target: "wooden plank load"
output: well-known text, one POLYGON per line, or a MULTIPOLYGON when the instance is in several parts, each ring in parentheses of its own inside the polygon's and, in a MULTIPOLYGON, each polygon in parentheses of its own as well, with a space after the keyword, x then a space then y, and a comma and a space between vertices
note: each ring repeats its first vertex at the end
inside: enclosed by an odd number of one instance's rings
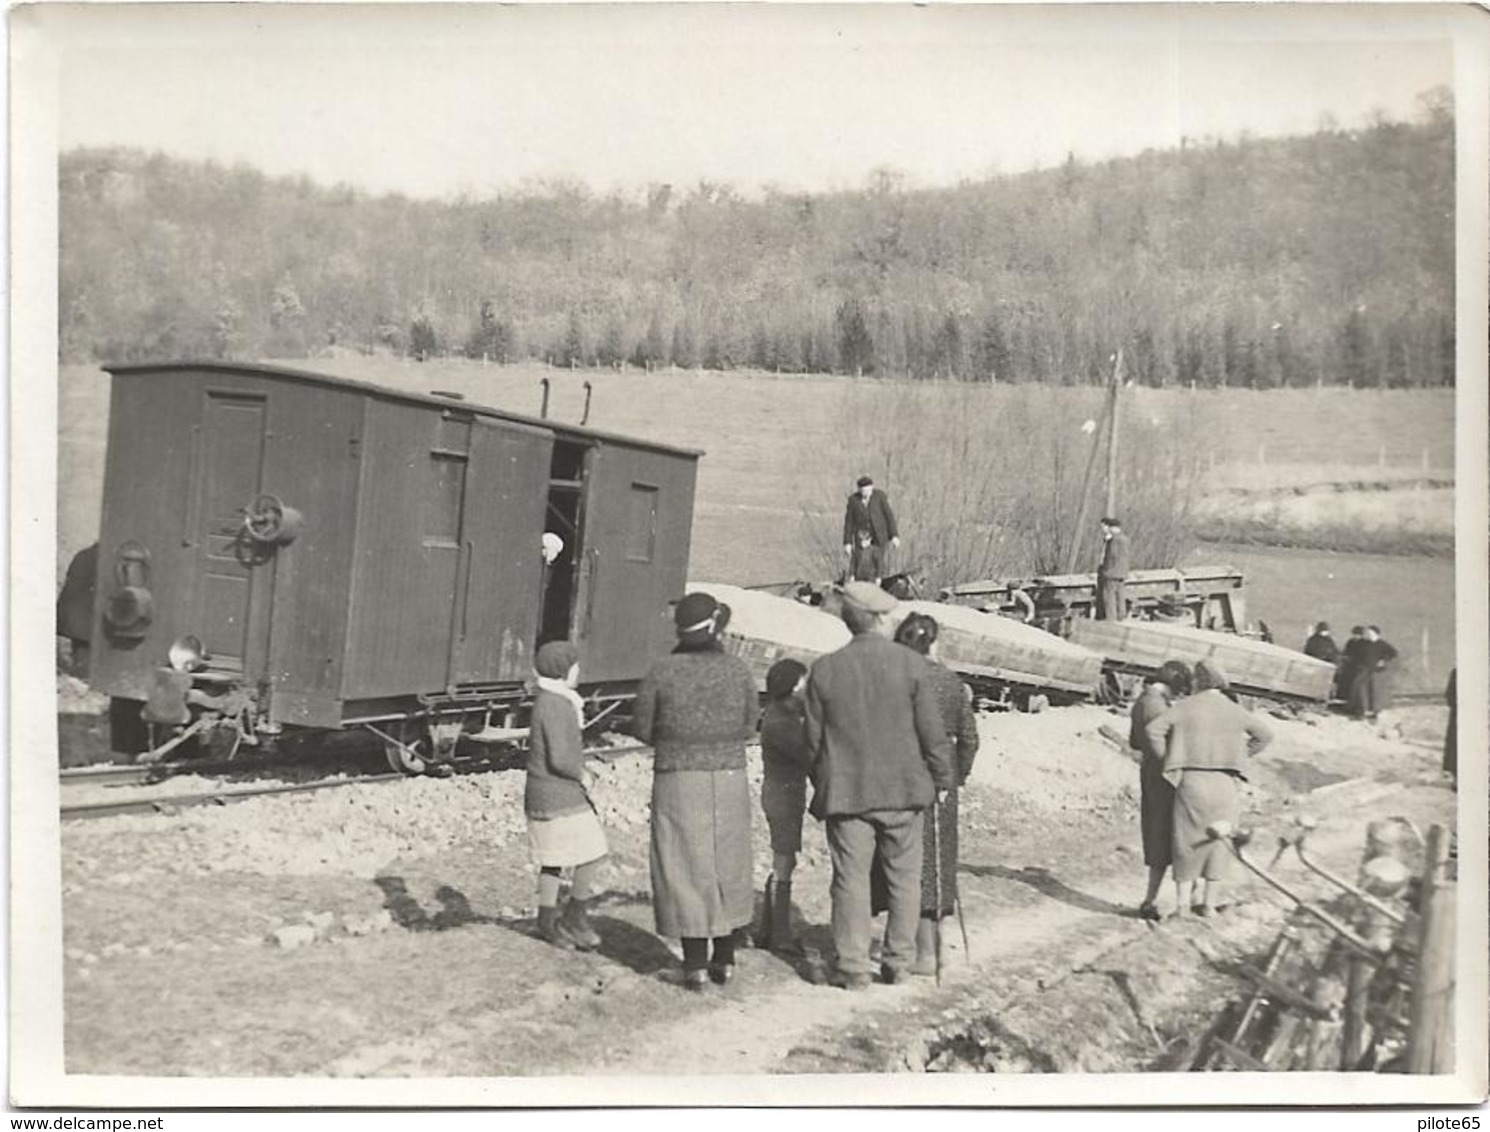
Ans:
POLYGON ((1012 619, 953 604, 915 600, 901 601, 890 617, 897 623, 912 612, 929 615, 938 622, 938 660, 961 675, 1022 687, 1053 690, 1081 695, 1090 694, 1099 683, 1103 657, 1089 648, 1012 619))
MULTIPOLYGON (((1102 657, 1088 649, 1010 619, 944 603, 913 600, 899 602, 889 618, 893 627, 914 611, 932 616, 939 624, 939 659, 949 668, 968 678, 1084 696, 1092 692, 1100 679, 1102 657)), ((830 593, 822 608, 760 591, 717 583, 693 582, 689 590, 703 590, 731 607, 732 614, 724 636, 725 649, 747 661, 762 688, 769 667, 784 656, 807 664, 849 642, 850 632, 835 613, 838 598, 830 593)))
POLYGON ((794 659, 810 667, 817 658, 841 647, 850 640, 851 635, 841 619, 816 607, 792 599, 722 583, 689 582, 688 592, 703 591, 729 606, 732 612, 723 637, 724 649, 746 661, 755 677, 759 688, 764 691, 766 673, 776 661, 786 658, 794 659))
POLYGON ((1291 649, 1249 638, 1176 624, 1136 620, 1110 621, 1078 618, 1071 621, 1069 640, 1101 655, 1112 669, 1148 675, 1171 658, 1192 664, 1205 658, 1217 661, 1236 691, 1267 697, 1324 702, 1329 698, 1335 667, 1291 649))

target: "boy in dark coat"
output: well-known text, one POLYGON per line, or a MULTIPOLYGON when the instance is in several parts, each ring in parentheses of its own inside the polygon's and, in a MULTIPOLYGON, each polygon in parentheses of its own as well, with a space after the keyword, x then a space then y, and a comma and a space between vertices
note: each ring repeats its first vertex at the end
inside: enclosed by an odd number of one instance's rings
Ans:
POLYGON ((861 989, 871 983, 870 871, 877 851, 883 861, 889 897, 889 919, 880 975, 887 982, 902 982, 914 962, 920 899, 924 810, 957 783, 952 747, 938 707, 936 691, 925 658, 892 642, 885 632, 884 615, 894 609, 895 599, 876 586, 855 581, 844 587, 843 619, 855 636, 847 645, 815 662, 807 688, 807 730, 814 788, 812 814, 826 821, 832 865, 832 929, 838 957, 837 984, 848 989, 861 989))
POLYGON ((774 663, 766 675, 767 704, 762 715, 760 733, 763 768, 761 803, 769 828, 773 862, 772 874, 767 881, 758 943, 777 951, 791 944, 790 925, 792 878, 801 841, 806 802, 808 758, 804 700, 807 670, 801 662, 786 657, 774 663))

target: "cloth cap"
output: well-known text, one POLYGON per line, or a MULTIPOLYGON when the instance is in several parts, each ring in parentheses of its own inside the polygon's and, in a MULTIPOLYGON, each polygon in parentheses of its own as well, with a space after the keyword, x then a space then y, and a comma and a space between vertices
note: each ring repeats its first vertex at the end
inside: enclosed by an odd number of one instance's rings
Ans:
POLYGON ((572 667, 580 661, 579 649, 569 641, 550 641, 540 646, 536 654, 534 665, 535 671, 540 675, 548 678, 561 680, 565 678, 572 667))
POLYGON ((1327 622, 1322 621, 1316 624, 1315 633, 1328 632, 1331 628, 1327 622))
POLYGON ((791 694, 802 677, 806 675, 808 669, 800 662, 790 658, 784 658, 774 663, 768 671, 766 677, 766 691, 769 699, 780 700, 791 694))
POLYGON ((1226 690, 1229 686, 1229 682, 1223 670, 1218 662, 1209 658, 1198 661, 1195 666, 1195 687, 1197 691, 1214 690, 1226 690))
POLYGON ((1116 528, 1121 526, 1120 520, 1114 516, 1105 516, 1100 521, 1101 525, 1104 525, 1116 528))
POLYGON ((894 610, 897 604, 896 599, 880 587, 869 582, 852 581, 845 584, 843 588, 843 596, 846 603, 866 612, 878 614, 888 613, 894 610))
POLYGON ((855 485, 860 488, 868 486, 872 486, 874 482, 870 476, 864 475, 859 477, 855 485))

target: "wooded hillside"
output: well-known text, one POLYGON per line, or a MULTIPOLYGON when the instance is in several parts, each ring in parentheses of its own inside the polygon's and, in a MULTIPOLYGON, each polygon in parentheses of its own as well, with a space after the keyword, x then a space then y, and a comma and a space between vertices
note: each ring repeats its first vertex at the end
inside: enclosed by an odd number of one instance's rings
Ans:
POLYGON ((725 184, 655 185, 634 194, 597 195, 578 184, 549 182, 491 199, 420 201, 126 150, 72 150, 60 159, 60 351, 66 362, 195 356, 241 358, 314 356, 332 347, 590 364, 764 369, 1074 383, 1098 380, 1121 345, 1130 376, 1150 384, 1419 386, 1453 382, 1454 155, 1452 107, 1446 90, 1425 93, 1417 119, 1279 140, 1208 141, 1098 164, 1079 163, 941 188, 917 188, 885 170, 860 191, 744 198, 725 184))

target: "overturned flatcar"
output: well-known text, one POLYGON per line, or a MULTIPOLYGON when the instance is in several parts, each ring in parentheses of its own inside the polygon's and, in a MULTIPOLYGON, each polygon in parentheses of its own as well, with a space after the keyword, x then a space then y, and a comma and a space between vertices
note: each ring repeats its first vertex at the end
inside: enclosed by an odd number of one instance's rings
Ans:
POLYGON ((165 734, 227 732, 233 743, 256 743, 294 729, 366 728, 382 739, 392 761, 407 770, 444 762, 462 732, 514 732, 537 643, 566 636, 580 646, 583 689, 597 704, 624 701, 652 658, 671 644, 669 606, 686 584, 698 452, 468 403, 279 367, 209 362, 109 366, 112 387, 89 682, 111 698, 115 749, 140 751, 142 722, 165 734))

